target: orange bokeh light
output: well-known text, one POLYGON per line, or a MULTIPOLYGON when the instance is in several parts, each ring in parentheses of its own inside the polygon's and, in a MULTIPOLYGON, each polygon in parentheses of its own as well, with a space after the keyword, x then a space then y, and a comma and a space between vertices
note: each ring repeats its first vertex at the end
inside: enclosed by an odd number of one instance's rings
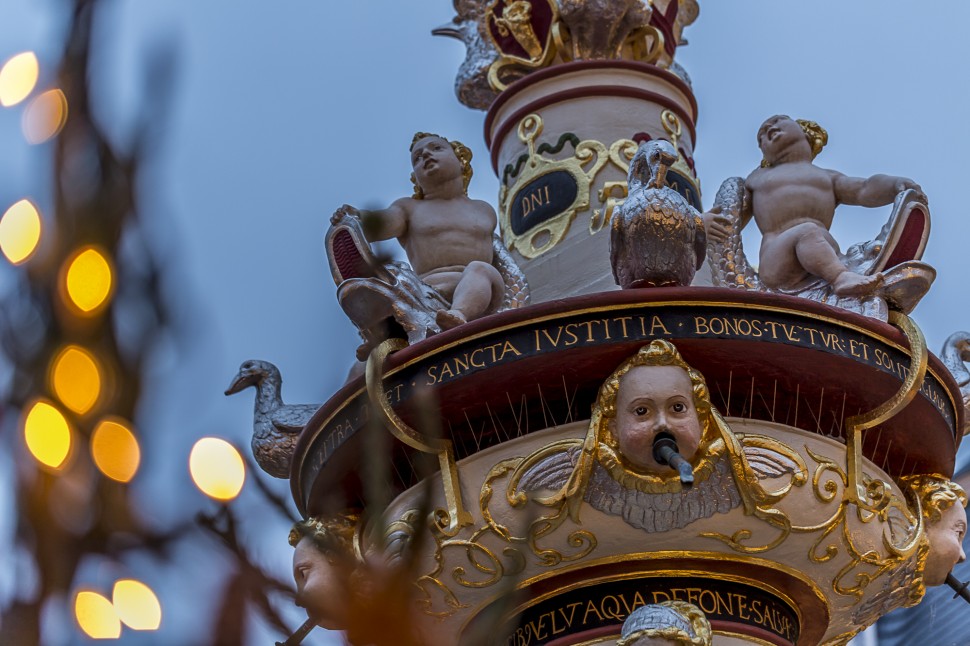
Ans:
POLYGON ((60 89, 50 89, 31 100, 24 112, 22 119, 22 129, 27 142, 35 145, 46 142, 60 133, 66 123, 68 114, 68 105, 66 97, 60 89))
POLYGON ((239 451, 226 441, 218 438, 208 437, 197 441, 191 450, 190 459, 190 473, 195 484, 205 494, 215 499, 225 501, 231 500, 238 495, 245 481, 245 467, 239 451))
POLYGON ((137 472, 140 462, 140 449, 137 439, 127 423, 118 418, 109 418, 99 422, 91 436, 91 453, 96 466, 104 475, 114 480, 125 483, 130 481, 137 472))
POLYGON ((39 76, 39 64, 35 54, 31 52, 23 52, 10 58, 0 69, 0 105, 7 107, 14 106, 26 99, 35 87, 39 76))
POLYGON ((92 315, 102 308, 110 298, 114 287, 113 269, 105 254, 96 247, 84 247, 77 252, 66 262, 62 285, 67 301, 77 313, 84 315, 92 315))
POLYGON ((96 358, 85 349, 75 345, 69 345, 62 349, 54 359, 51 366, 51 388, 63 404, 72 411, 82 415, 90 411, 99 400, 102 388, 102 370, 96 358))

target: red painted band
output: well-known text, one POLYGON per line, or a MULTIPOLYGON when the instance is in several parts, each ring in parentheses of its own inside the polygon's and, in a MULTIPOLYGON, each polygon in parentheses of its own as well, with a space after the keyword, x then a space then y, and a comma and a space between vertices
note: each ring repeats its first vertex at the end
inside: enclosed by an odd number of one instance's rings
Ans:
POLYGON ((538 82, 573 72, 584 70, 601 70, 610 69, 633 70, 649 76, 655 76, 673 85, 688 98, 693 116, 687 121, 696 122, 698 111, 697 102, 689 85, 676 75, 655 65, 635 61, 617 60, 597 60, 593 61, 577 61, 556 65, 538 70, 514 82, 498 96, 488 109, 484 125, 486 145, 491 148, 490 130, 497 113, 503 105, 525 88, 538 82))
MULTIPOLYGON (((678 104, 664 95, 651 91, 619 85, 599 85, 581 87, 545 95, 515 111, 504 120, 496 133, 495 142, 501 142, 512 128, 528 115, 550 105, 574 99, 596 96, 613 96, 640 99, 658 104, 674 112, 686 126, 690 134, 692 142, 696 141, 696 130, 692 120, 678 104)), ((486 136, 486 142, 490 149, 493 171, 498 175, 498 165, 499 145, 493 146, 486 136)))

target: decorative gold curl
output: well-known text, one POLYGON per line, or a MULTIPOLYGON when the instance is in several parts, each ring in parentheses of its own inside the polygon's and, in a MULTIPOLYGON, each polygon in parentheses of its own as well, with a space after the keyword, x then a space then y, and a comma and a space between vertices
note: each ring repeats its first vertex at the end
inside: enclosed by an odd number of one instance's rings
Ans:
POLYGON ((435 569, 418 578, 418 585, 426 596, 418 603, 425 613, 437 617, 450 616, 465 606, 460 603, 457 595, 443 579, 445 553, 463 549, 468 564, 452 567, 449 578, 463 588, 486 588, 499 583, 504 577, 517 574, 526 568, 526 547, 537 559, 538 564, 547 567, 584 558, 597 546, 596 536, 586 530, 575 530, 566 537, 566 543, 576 550, 569 553, 543 546, 540 541, 554 534, 568 517, 564 504, 557 504, 552 512, 533 519, 521 537, 496 521, 490 507, 494 502, 495 484, 503 478, 508 479, 502 501, 514 509, 522 509, 529 501, 527 494, 518 490, 519 481, 536 463, 549 456, 579 446, 581 440, 564 440, 550 444, 529 456, 503 460, 492 467, 486 476, 479 495, 479 506, 484 523, 466 536, 447 536, 438 525, 431 528, 436 545, 435 554, 435 569), (433 596, 435 590, 444 598, 445 610, 435 611, 433 596), (487 543, 488 537, 495 537, 508 544, 498 553, 497 548, 487 543))
POLYGON ((419 432, 404 422, 392 408, 383 385, 383 363, 391 352, 399 350, 407 345, 403 339, 389 338, 371 351, 365 366, 365 382, 368 395, 383 426, 395 437, 407 445, 420 451, 437 455, 439 462, 443 491, 447 508, 434 510, 433 515, 440 530, 450 536, 455 536, 462 527, 472 524, 471 516, 464 507, 461 494, 460 479, 455 460, 452 442, 446 439, 430 437, 419 432))
POLYGON ((789 493, 792 486, 802 486, 807 479, 807 467, 799 455, 781 443, 770 447, 778 451, 794 462, 798 467, 790 482, 779 490, 769 491, 762 486, 758 477, 748 462, 740 441, 717 411, 712 408, 712 418, 726 448, 733 475, 739 491, 746 515, 752 515, 778 529, 779 533, 775 539, 765 544, 752 546, 744 543, 753 536, 750 530, 740 529, 730 536, 716 532, 702 532, 702 536, 718 539, 737 551, 748 554, 765 552, 779 545, 786 540, 792 530, 791 520, 785 512, 773 507, 789 493))
MULTIPOLYGON (((816 496, 822 502, 836 500, 841 483, 843 494, 835 511, 829 518, 815 525, 794 527, 793 531, 801 533, 822 532, 810 548, 809 557, 814 563, 823 563, 832 560, 844 548, 849 560, 833 578, 832 587, 837 594, 855 597, 856 602, 860 601, 868 585, 877 578, 915 558, 917 572, 921 570, 926 550, 923 518, 919 511, 920 503, 915 491, 909 487, 904 488, 904 496, 910 498, 909 504, 894 495, 890 495, 885 506, 875 513, 858 506, 845 491, 849 485, 849 477, 837 462, 815 453, 806 447, 809 454, 818 465, 813 476, 813 484, 816 496), (859 522, 868 523, 877 518, 884 525, 883 540, 883 552, 859 549, 848 522, 849 507, 855 508, 859 522), (889 516, 898 513, 911 526, 902 543, 897 543, 893 535, 889 516), (838 540, 825 546, 824 551, 820 552, 821 546, 840 529, 838 540), (835 478, 822 481, 825 473, 834 474, 835 478), (860 566, 869 566, 869 571, 859 571, 860 566)), ((911 594, 918 598, 922 596, 922 581, 917 581, 911 594)), ((872 480, 866 475, 863 484, 870 487, 872 480)))

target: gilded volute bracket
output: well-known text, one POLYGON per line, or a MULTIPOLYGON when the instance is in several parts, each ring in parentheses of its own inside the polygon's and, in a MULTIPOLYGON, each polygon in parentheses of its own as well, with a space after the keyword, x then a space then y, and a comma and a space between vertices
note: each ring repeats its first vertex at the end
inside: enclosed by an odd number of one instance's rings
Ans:
POLYGON ((928 363, 928 352, 924 337, 920 329, 910 317, 898 311, 891 311, 889 322, 899 328, 907 338, 912 358, 910 368, 902 385, 894 396, 876 408, 868 412, 848 418, 846 422, 846 452, 848 485, 845 496, 860 508, 873 512, 881 511, 889 505, 891 499, 889 483, 876 479, 865 483, 862 474, 862 433, 889 420, 905 408, 917 395, 925 377, 928 363))
POLYGON ((403 339, 387 339, 371 352, 366 362, 365 379, 368 395, 381 422, 393 436, 408 446, 419 451, 437 455, 439 462, 444 495, 447 509, 437 509, 434 513, 434 521, 438 529, 446 536, 455 536, 461 528, 473 523, 472 517, 463 505, 458 471, 454 456, 453 443, 449 440, 438 437, 431 437, 421 433, 404 422, 393 409, 383 386, 383 365, 388 355, 407 346, 403 339))

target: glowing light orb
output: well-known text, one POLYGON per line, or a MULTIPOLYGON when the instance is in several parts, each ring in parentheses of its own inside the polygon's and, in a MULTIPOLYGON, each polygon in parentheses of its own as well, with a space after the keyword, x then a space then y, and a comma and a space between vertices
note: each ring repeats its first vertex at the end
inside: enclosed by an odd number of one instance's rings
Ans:
POLYGON ((191 476, 195 484, 204 494, 218 500, 228 501, 236 497, 240 491, 245 481, 245 468, 241 455, 231 444, 219 438, 207 437, 197 441, 191 450, 189 464, 191 476))
POLYGON ((95 592, 89 591, 79 591, 75 598, 75 616, 79 626, 89 637, 97 639, 117 639, 121 632, 121 624, 115 607, 107 598, 95 592))
POLYGON ((118 616, 123 623, 134 630, 156 630, 160 626, 161 618, 161 606, 154 592, 145 584, 133 579, 123 579, 117 581, 114 586, 112 596, 113 604, 118 616))
POLYGON ((25 440, 29 451, 38 461, 47 466, 55 469, 60 468, 70 453, 71 445, 71 431, 67 421, 58 409, 45 400, 38 400, 29 408, 24 420, 24 430, 25 440))
POLYGON ((36 207, 28 200, 24 199, 15 203, 5 212, 0 220, 0 251, 14 265, 25 262, 35 251, 39 243, 41 232, 41 219, 36 207))
MULTIPOLYGON (((92 434, 91 441, 91 453, 96 466, 107 477, 120 482, 127 483, 133 478, 137 471, 140 463, 140 447, 134 434, 122 419, 110 418, 99 422, 92 434)), ((122 620, 128 623, 122 614, 122 620)))
POLYGON ((0 69, 0 105, 7 107, 14 106, 27 98, 36 85, 39 74, 39 65, 36 56, 33 52, 24 52, 10 58, 0 69))
POLYGON ((57 135, 63 128, 66 123, 68 114, 68 104, 64 93, 59 89, 53 89, 44 92, 32 100, 28 105, 22 117, 22 129, 27 142, 34 145, 46 142, 57 135))
POLYGON ((79 346, 69 345, 59 352, 52 363, 51 382, 54 392, 64 405, 78 414, 85 414, 96 404, 100 396, 102 380, 100 367, 94 356, 79 346))
POLYGON ((70 304, 74 306, 81 314, 92 314, 104 305, 111 295, 113 287, 113 269, 104 254, 96 248, 88 247, 79 251, 68 261, 66 270, 64 274, 64 287, 70 304))

